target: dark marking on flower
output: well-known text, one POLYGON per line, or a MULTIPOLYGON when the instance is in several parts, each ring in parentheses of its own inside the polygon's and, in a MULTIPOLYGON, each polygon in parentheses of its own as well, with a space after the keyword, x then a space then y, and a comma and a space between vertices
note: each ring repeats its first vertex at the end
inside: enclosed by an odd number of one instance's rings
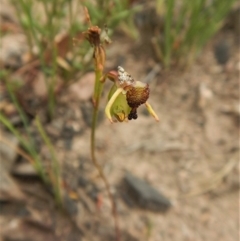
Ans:
POLYGON ((137 112, 137 108, 132 108, 128 116, 128 120, 137 119, 138 117, 137 112))

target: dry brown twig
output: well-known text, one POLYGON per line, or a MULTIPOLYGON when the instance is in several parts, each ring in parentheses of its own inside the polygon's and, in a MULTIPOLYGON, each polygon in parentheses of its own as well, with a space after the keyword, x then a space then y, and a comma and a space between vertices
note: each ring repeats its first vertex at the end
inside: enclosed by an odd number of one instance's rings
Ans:
POLYGON ((10 142, 1 136, 0 137, 0 142, 1 142, 7 145, 8 146, 18 154, 23 157, 28 161, 29 161, 30 164, 34 165, 34 160, 24 151, 20 148, 18 147, 16 147, 10 142))

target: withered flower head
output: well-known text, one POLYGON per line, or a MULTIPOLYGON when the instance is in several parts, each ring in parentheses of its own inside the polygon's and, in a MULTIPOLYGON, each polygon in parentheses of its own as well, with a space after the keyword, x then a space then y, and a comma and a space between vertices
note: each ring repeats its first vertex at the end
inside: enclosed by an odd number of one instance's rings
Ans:
POLYGON ((93 59, 94 57, 95 65, 95 70, 100 71, 102 71, 104 67, 105 63, 105 52, 104 48, 101 43, 101 29, 97 26, 93 26, 91 22, 91 21, 87 8, 84 8, 85 14, 86 19, 90 26, 87 31, 83 32, 83 35, 89 42, 94 48, 93 59))
POLYGON ((98 70, 103 70, 105 63, 105 52, 104 48, 101 43, 101 37, 100 39, 101 29, 97 26, 90 26, 86 32, 82 32, 85 37, 94 48, 93 59, 94 57, 95 65, 95 69, 98 70))
POLYGON ((100 39, 101 29, 97 26, 93 26, 89 27, 87 31, 83 33, 85 37, 89 42, 92 46, 99 46, 101 42, 100 39))

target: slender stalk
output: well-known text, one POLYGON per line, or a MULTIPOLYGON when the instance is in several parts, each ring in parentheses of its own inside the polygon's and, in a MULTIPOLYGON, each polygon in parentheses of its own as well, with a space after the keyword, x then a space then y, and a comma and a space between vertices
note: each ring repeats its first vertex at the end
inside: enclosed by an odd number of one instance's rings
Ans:
POLYGON ((71 37, 74 37, 72 36, 73 32, 72 29, 73 31, 73 26, 72 28, 73 24, 73 5, 72 1, 69 1, 68 3, 68 7, 69 21, 69 25, 71 37))
POLYGON ((166 2, 167 6, 167 11, 165 24, 164 29, 165 38, 164 47, 165 57, 164 61, 165 65, 167 68, 169 67, 171 58, 172 44, 171 27, 173 19, 173 11, 175 0, 170 0, 166 2))
POLYGON ((40 159, 35 150, 34 147, 29 144, 16 129, 2 113, 0 113, 0 123, 3 123, 9 130, 12 134, 16 136, 20 143, 30 154, 34 161, 33 166, 34 164, 34 167, 44 182, 44 183, 48 184, 49 182, 40 159))
POLYGON ((33 157, 35 161, 35 167, 39 174, 42 178, 45 183, 47 183, 47 178, 44 172, 44 168, 39 157, 39 156, 36 151, 33 138, 30 132, 29 125, 29 123, 26 116, 24 112, 20 106, 16 97, 14 93, 14 91, 11 85, 7 80, 6 83, 6 84, 8 92, 19 114, 22 121, 28 137, 29 141, 29 143, 26 142, 17 131, 13 126, 7 119, 2 116, 1 121, 4 121, 5 126, 16 136, 23 145, 29 152, 33 157))
POLYGON ((55 111, 55 107, 56 103, 54 89, 56 84, 57 72, 57 48, 53 43, 52 46, 52 63, 53 61, 51 68, 51 76, 49 79, 49 83, 47 83, 48 89, 48 95, 49 99, 48 104, 48 111, 50 119, 52 119, 55 111))
POLYGON ((0 142, 1 142, 8 146, 9 147, 18 154, 27 160, 30 164, 34 165, 35 161, 34 159, 23 150, 19 147, 17 147, 9 141, 6 139, 0 136, 0 142))
POLYGON ((62 206, 62 200, 61 189, 60 170, 59 165, 54 148, 43 127, 40 121, 38 116, 37 115, 35 122, 38 130, 42 138, 46 144, 50 152, 51 156, 52 167, 53 179, 54 179, 52 184, 54 191, 54 195, 57 202, 59 206, 62 206))
POLYGON ((116 241, 120 241, 120 235, 118 219, 116 204, 113 196, 110 190, 110 186, 101 166, 97 160, 95 154, 95 135, 97 122, 99 109, 99 105, 101 94, 102 94, 103 84, 100 80, 103 74, 101 69, 100 71, 96 65, 95 70, 95 82, 94 93, 94 97, 93 102, 94 100, 94 106, 92 118, 91 133, 91 157, 94 165, 97 169, 99 173, 99 174, 103 181, 106 187, 109 198, 111 202, 112 208, 112 213, 114 218, 116 237, 116 241))
POLYGON ((16 3, 15 5, 14 0, 12 0, 12 4, 15 8, 16 12, 15 10, 17 16, 20 21, 21 22, 24 33, 27 39, 27 41, 30 51, 30 52, 33 56, 33 42, 31 34, 31 32, 26 24, 24 24, 21 16, 22 15, 24 11, 22 11, 21 1, 20 1, 19 1, 17 5, 16 3), (20 2, 20 6, 19 3, 19 2, 20 2))

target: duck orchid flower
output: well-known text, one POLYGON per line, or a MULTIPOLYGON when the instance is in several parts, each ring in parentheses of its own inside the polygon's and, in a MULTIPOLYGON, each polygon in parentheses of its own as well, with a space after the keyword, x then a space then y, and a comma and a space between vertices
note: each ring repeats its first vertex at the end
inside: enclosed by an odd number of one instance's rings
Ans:
POLYGON ((106 75, 102 79, 104 82, 107 77, 114 82, 114 84, 111 89, 108 96, 108 102, 105 109, 105 114, 112 124, 114 122, 113 117, 120 122, 127 120, 137 119, 138 117, 137 112, 137 108, 144 103, 149 113, 154 117, 156 121, 160 121, 158 117, 151 106, 147 101, 149 97, 150 92, 149 85, 145 83, 138 81, 134 80, 131 75, 124 70, 120 65, 118 68, 118 72, 111 71, 106 75))

